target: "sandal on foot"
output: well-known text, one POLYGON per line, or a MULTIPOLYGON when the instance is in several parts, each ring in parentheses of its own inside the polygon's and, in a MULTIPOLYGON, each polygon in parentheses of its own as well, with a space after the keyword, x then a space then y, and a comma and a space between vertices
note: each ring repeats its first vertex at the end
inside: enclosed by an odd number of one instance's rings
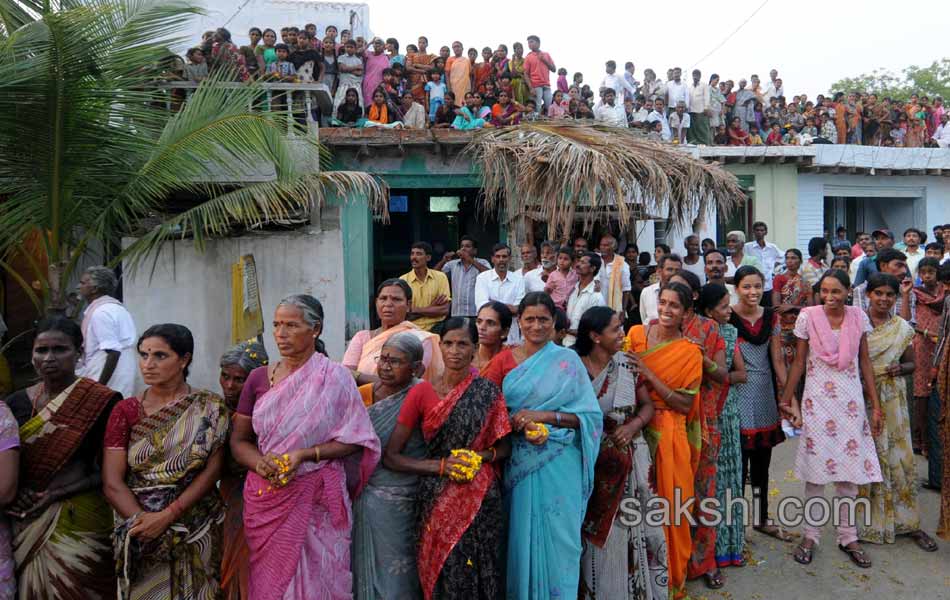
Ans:
POLYGON ((791 542, 796 538, 778 526, 768 524, 770 525, 754 526, 753 529, 758 532, 784 542, 791 542))
POLYGON ((860 547, 854 548, 849 548, 839 544, 838 547, 842 552, 846 553, 854 564, 861 568, 869 568, 872 566, 872 562, 867 556, 864 550, 860 547))
POLYGON ((814 544, 810 547, 804 546, 804 542, 801 542, 796 548, 793 554, 794 561, 804 565, 810 565, 813 559, 814 544))
POLYGON ((921 530, 908 534, 921 549, 927 552, 936 552, 938 549, 938 545, 931 537, 921 530))
POLYGON ((704 574, 705 585, 710 589, 719 589, 724 586, 724 582, 721 570, 717 568, 715 571, 704 574))

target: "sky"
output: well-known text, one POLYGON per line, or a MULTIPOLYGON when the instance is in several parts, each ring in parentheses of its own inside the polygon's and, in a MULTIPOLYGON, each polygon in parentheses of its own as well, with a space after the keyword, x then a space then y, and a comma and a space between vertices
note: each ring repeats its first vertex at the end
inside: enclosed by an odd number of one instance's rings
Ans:
POLYGON ((776 68, 788 94, 807 93, 811 99, 818 93, 826 93, 832 82, 882 67, 896 71, 913 64, 924 66, 950 54, 945 37, 930 28, 945 17, 948 0, 920 0, 914 3, 913 17, 908 19, 891 0, 863 0, 859 3, 766 1, 764 6, 736 33, 732 33, 762 4, 764 0, 699 1, 659 2, 653 10, 644 2, 587 2, 555 0, 526 2, 496 0, 486 3, 427 2, 419 5, 391 0, 369 0, 370 25, 375 35, 397 38, 403 46, 423 34, 430 39, 430 53, 458 39, 467 47, 510 45, 532 33, 541 37, 541 47, 550 53, 557 66, 584 73, 586 83, 596 87, 603 75, 605 60, 616 60, 620 71, 625 62, 633 61, 639 81, 645 68, 653 68, 663 80, 668 67, 681 66, 688 81, 691 69, 700 68, 706 80, 711 73, 736 81, 755 73, 766 83, 770 69, 776 68), (804 16, 801 7, 806 6, 811 16, 804 16), (708 58, 702 58, 725 40, 708 58))

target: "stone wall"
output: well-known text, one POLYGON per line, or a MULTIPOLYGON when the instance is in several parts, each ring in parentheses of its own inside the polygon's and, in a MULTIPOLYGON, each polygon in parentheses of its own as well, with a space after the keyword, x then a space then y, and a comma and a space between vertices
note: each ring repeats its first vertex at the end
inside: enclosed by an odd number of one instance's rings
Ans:
POLYGON ((264 340, 271 358, 277 357, 270 326, 275 305, 283 297, 292 293, 308 293, 319 299, 324 307, 326 319, 322 336, 331 359, 341 360, 344 349, 345 308, 342 241, 340 228, 323 230, 318 226, 293 231, 248 233, 242 236, 209 241, 203 253, 198 253, 191 241, 168 242, 161 253, 153 273, 150 262, 124 277, 124 302, 133 315, 139 333, 155 323, 174 322, 189 326, 195 338, 196 350, 189 383, 218 392, 218 359, 231 342, 231 266, 241 255, 252 254, 256 262, 265 326, 264 340))

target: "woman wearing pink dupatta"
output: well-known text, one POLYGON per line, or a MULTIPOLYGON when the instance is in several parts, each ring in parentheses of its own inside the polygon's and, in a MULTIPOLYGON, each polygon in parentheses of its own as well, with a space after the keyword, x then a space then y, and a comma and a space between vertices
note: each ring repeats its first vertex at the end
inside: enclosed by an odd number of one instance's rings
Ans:
POLYGON ((274 318, 274 336, 282 358, 272 366, 255 369, 246 380, 234 422, 231 449, 236 460, 249 469, 244 491, 245 533, 250 553, 250 597, 259 600, 292 600, 343 599, 352 597, 352 577, 350 566, 351 503, 368 479, 380 457, 380 444, 350 372, 313 350, 322 328, 323 308, 312 296, 296 295, 284 299, 278 306, 274 318))
MULTIPOLYGON (((882 425, 880 408, 866 334, 873 330, 867 315, 860 308, 844 305, 851 284, 844 271, 832 270, 825 273, 819 281, 821 305, 801 309, 793 332, 798 339, 795 357, 780 403, 794 425, 803 429, 796 458, 795 476, 804 481, 806 501, 823 496, 826 484, 834 482, 838 498, 856 498, 859 485, 882 481, 881 471, 873 437, 880 434, 882 425), (794 393, 802 377, 807 374, 800 406, 794 393), (865 406, 864 385, 869 406, 865 406)), ((859 567, 868 568, 872 563, 860 546, 852 512, 845 502, 840 507, 837 535, 838 547, 859 567)), ((806 521, 803 540, 794 553, 794 559, 801 564, 810 564, 822 531, 806 521)))

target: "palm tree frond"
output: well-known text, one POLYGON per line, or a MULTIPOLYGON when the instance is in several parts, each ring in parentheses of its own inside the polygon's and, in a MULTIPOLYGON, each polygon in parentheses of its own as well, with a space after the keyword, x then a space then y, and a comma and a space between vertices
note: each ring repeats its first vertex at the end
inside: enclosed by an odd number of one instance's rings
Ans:
POLYGON ((388 191, 384 183, 368 173, 339 171, 306 174, 290 182, 275 180, 248 185, 222 194, 167 219, 126 247, 114 262, 122 262, 127 271, 134 272, 149 258, 157 259, 163 244, 168 241, 193 237, 197 250, 202 251, 208 239, 225 235, 236 225, 252 228, 271 221, 286 220, 298 211, 319 209, 331 198, 355 199, 367 202, 373 212, 388 219, 388 191))

